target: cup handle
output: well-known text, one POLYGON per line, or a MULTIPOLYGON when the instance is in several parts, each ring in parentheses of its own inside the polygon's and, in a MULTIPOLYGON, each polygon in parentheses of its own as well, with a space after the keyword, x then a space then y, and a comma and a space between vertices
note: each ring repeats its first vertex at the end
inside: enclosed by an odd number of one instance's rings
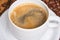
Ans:
POLYGON ((54 40, 58 39, 59 33, 58 32, 59 28, 58 30, 60 22, 60 20, 59 22, 60 18, 57 16, 50 16, 48 19, 48 25, 49 29, 45 32, 47 33, 44 33, 44 34, 41 38, 40 40, 53 40, 54 38, 54 40))
POLYGON ((59 26, 57 25, 60 25, 60 18, 57 16, 50 16, 49 19, 48 24, 50 28, 54 28, 59 26))

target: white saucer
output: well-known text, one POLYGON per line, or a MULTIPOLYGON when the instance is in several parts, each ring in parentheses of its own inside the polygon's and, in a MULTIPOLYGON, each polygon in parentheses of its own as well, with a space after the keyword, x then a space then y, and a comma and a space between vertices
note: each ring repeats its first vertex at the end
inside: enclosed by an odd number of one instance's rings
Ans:
MULTIPOLYGON (((6 10, 0 18, 0 40, 18 40, 14 37, 16 36, 13 36, 8 27, 9 27, 8 22, 9 24, 8 15, 8 10, 6 10)), ((51 30, 49 30, 44 34, 48 36, 47 37, 42 39, 44 40, 58 40, 59 37, 55 35, 59 34, 58 33, 58 29, 54 32, 51 30), (47 33, 52 32, 50 35, 47 33), (54 37, 55 36, 57 37, 54 37), (49 39, 47 39, 47 38, 48 38, 49 39)), ((49 9, 49 13, 54 16, 55 16, 54 12, 49 9)))

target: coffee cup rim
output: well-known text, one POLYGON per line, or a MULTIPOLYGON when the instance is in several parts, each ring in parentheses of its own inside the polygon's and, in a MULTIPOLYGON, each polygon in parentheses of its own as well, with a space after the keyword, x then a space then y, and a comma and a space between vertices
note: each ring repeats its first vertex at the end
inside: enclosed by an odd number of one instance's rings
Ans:
MULTIPOLYGON (((28 30, 26 31, 33 30, 39 29, 43 27, 47 24, 48 21, 48 17, 47 19, 45 23, 38 27, 31 29, 27 29, 19 27, 13 23, 11 19, 10 18, 10 12, 9 14, 10 10, 9 10, 8 14, 9 20, 13 26, 19 29, 24 30, 28 30)), ((48 14, 48 16, 49 18, 49 12, 48 7, 43 1, 37 0, 33 0, 35 1, 39 1, 44 5, 46 10, 47 10, 48 14)), ((19 1, 15 1, 10 7, 11 8, 13 4, 14 4, 19 1)))

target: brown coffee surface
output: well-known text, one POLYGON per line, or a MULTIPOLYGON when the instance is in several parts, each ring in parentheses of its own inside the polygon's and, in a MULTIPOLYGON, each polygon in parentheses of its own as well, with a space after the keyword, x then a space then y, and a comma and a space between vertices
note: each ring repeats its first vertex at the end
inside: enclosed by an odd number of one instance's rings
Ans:
POLYGON ((47 11, 43 8, 35 4, 25 4, 23 5, 19 5, 15 7, 11 13, 10 17, 13 23, 19 27, 29 29, 35 28, 40 26, 46 22, 44 21, 46 21, 48 16, 47 11))

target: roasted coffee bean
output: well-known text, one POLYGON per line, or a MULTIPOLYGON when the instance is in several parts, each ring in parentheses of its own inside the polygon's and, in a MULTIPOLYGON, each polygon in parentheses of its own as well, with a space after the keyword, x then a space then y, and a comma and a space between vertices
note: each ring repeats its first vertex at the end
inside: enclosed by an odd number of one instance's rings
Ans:
POLYGON ((3 7, 6 7, 7 5, 7 3, 2 4, 3 7))
POLYGON ((45 3, 49 3, 50 0, 43 0, 45 3))
POLYGON ((53 4, 52 5, 56 3, 54 1, 50 1, 49 4, 53 4))
POLYGON ((60 9, 60 6, 58 6, 58 9, 60 9))
POLYGON ((59 5, 59 3, 55 3, 57 4, 58 7, 59 5))

